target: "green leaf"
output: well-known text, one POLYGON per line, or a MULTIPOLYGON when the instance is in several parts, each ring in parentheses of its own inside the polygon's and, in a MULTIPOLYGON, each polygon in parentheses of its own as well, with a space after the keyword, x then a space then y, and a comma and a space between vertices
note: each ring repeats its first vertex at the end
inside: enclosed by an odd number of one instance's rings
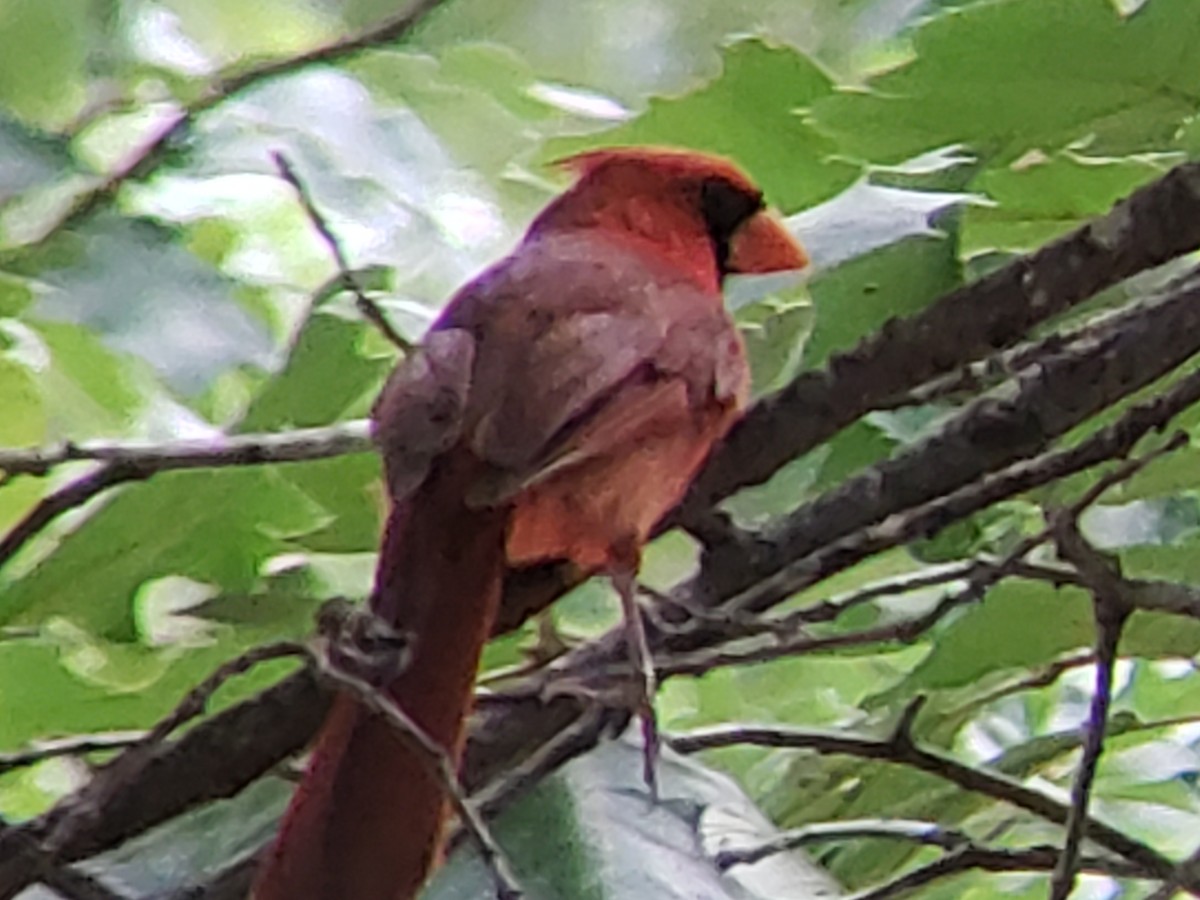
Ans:
POLYGON ((304 427, 324 425, 346 417, 349 409, 375 393, 393 360, 369 357, 363 352, 362 343, 367 326, 362 323, 322 309, 309 317, 295 342, 292 352, 284 368, 266 385, 247 411, 239 427, 246 432, 276 430, 288 427, 304 427))
POLYGON ((85 80, 88 74, 88 55, 93 49, 95 4, 90 0, 56 0, 52 4, 34 0, 9 0, 0 9, 0 104, 25 119, 48 126, 64 124, 75 115, 86 99, 85 80))
POLYGON ((524 90, 534 82, 531 74, 514 55, 492 45, 453 48, 443 61, 410 52, 385 51, 368 54, 355 61, 350 69, 368 85, 393 103, 401 102, 413 109, 463 163, 494 178, 500 175, 516 156, 532 147, 534 137, 524 120, 546 117, 550 110, 532 101, 524 90), (479 140, 479 134, 487 134, 487 141, 479 140))
POLYGON ((33 286, 26 280, 0 271, 0 318, 18 315, 34 301, 35 295, 33 286))
POLYGON ((325 510, 330 520, 324 527, 296 539, 297 544, 314 551, 328 553, 345 553, 376 550, 378 546, 382 511, 385 507, 380 460, 374 453, 349 456, 281 468, 280 475, 309 496, 325 510))
POLYGON ((760 395, 780 388, 794 377, 802 362, 804 344, 813 323, 813 310, 807 298, 792 300, 771 298, 741 308, 736 314, 737 324, 742 333, 751 367, 754 394, 760 395))
POLYGON ((810 290, 815 306, 815 324, 804 350, 806 367, 823 365, 832 353, 848 350, 891 318, 919 311, 935 299, 960 284, 961 275, 954 241, 947 237, 910 238, 847 262, 813 281, 810 290))
POLYGON ((1064 151, 1047 158, 1044 154, 1032 154, 1020 164, 991 168, 981 173, 972 186, 995 202, 994 206, 977 205, 968 208, 963 219, 963 253, 968 256, 994 250, 1029 251, 1081 225, 1085 220, 1106 213, 1116 201, 1164 172, 1166 160, 1145 157, 1109 158, 1090 157, 1064 151))
MULTIPOLYGON (((212 645, 185 650, 137 648, 77 632, 73 641, 63 643, 52 632, 34 639, 0 641, 0 701, 7 713, 0 720, 0 748, 11 749, 44 737, 149 727, 173 709, 193 686, 214 671, 218 666, 251 645, 268 639, 269 633, 263 630, 249 631, 239 639, 227 628, 212 645), (72 658, 70 653, 86 646, 90 648, 86 656, 72 658), (92 678, 92 666, 97 666, 105 677, 92 678), (131 688, 140 683, 140 689, 120 689, 121 684, 131 688)), ((224 685, 208 708, 215 711, 259 691, 296 667, 294 662, 284 661, 256 666, 251 672, 224 685)))
POLYGON ((1117 155, 1171 148, 1179 126, 1194 113, 1200 97, 1200 70, 1194 65, 1192 49, 1200 38, 1200 7, 1189 0, 1155 0, 1134 16, 1123 19, 1106 0, 1000 0, 970 5, 954 13, 931 17, 913 36, 913 57, 904 65, 869 80, 865 89, 820 99, 813 107, 815 123, 838 140, 844 152, 877 161, 896 161, 951 143, 965 143, 986 159, 1012 161, 1034 147, 1051 151, 1088 139, 1090 152, 1117 155))
POLYGON ((782 210, 791 211, 821 202, 849 185, 860 174, 857 168, 832 157, 836 147, 805 122, 799 111, 832 92, 832 81, 813 63, 793 50, 775 47, 756 39, 735 43, 725 51, 723 73, 705 87, 680 97, 651 100, 646 112, 630 123, 583 138, 564 139, 550 142, 546 156, 553 159, 598 146, 621 144, 670 144, 726 155, 736 160, 762 186, 768 198, 782 210))
POLYGON ((980 202, 974 195, 954 192, 905 189, 860 181, 830 200, 788 218, 789 227, 802 241, 811 258, 816 272, 822 273, 848 261, 910 238, 936 238, 945 236, 934 224, 935 220, 946 219, 948 211, 962 205, 975 205, 980 202))
MULTIPOLYGON (((38 446, 46 441, 49 424, 44 401, 34 372, 21 360, 11 347, 7 352, 0 352, 0 428, 0 447, 27 447, 38 446)), ((42 496, 44 489, 43 480, 27 477, 16 477, 5 481, 0 475, 0 535, 16 523, 42 496)), ((17 324, 0 319, 0 342, 10 336, 12 328, 19 335, 23 333, 17 324)))
POLYGON ((888 457, 897 444, 878 428, 861 420, 841 431, 824 445, 828 449, 817 480, 813 486, 813 490, 824 490, 837 484, 866 467, 888 457))
POLYGON ((35 624, 57 614, 104 639, 127 641, 136 637, 133 603, 136 590, 148 580, 169 575, 183 575, 226 591, 251 592, 259 582, 264 561, 288 548, 288 537, 309 532, 326 523, 327 516, 312 500, 268 467, 171 472, 158 475, 150 483, 128 487, 68 536, 48 559, 0 593, 0 624, 35 624))
POLYGON ((998 670, 1044 664, 1068 651, 1090 646, 1094 641, 1094 627, 1091 603, 1085 592, 1071 588, 1055 589, 1043 583, 1010 580, 992 589, 982 601, 936 632, 930 653, 905 686, 906 691, 961 687, 998 670))
POLYGON ((1122 634, 1120 653, 1147 658, 1191 657, 1200 651, 1200 622, 1175 615, 1139 611, 1132 616, 1122 634))
POLYGON ((195 391, 213 374, 231 365, 247 362, 265 363, 270 344, 266 331, 246 313, 235 296, 234 283, 183 249, 179 234, 150 222, 105 213, 95 215, 79 226, 59 233, 38 248, 10 257, 11 270, 35 278, 47 288, 34 309, 40 317, 69 320, 89 328, 113 348, 142 357, 174 387, 195 391))
POLYGON ((110 436, 128 431, 150 396, 160 391, 152 379, 132 365, 130 360, 105 347, 91 331, 70 323, 40 321, 33 326, 44 341, 50 354, 50 364, 38 379, 48 411, 54 418, 55 438, 76 440, 101 435, 110 436))
MULTIPOLYGON (((0 169, 0 207, 32 186, 56 179, 62 170, 71 168, 71 160, 67 149, 61 141, 37 133, 27 128, 19 122, 0 112, 0 159, 4 159, 4 165, 0 169)), ((4 70, 4 62, 0 62, 0 71, 4 70)), ((0 35, 0 47, 4 41, 4 37, 0 35)))
MULTIPOLYGON (((807 900, 836 894, 832 879, 800 852, 777 854, 763 862, 720 873, 711 862, 717 850, 765 840, 776 830, 732 782, 700 764, 666 751, 659 763, 663 802, 648 806, 640 774, 641 750, 628 740, 605 742, 549 778, 500 818, 495 833, 515 866, 517 878, 531 900, 551 900, 562 897, 631 900, 653 897, 662 900, 807 900)), ((468 845, 455 853, 421 896, 426 900, 487 896, 494 888, 488 873, 468 845)))
MULTIPOLYGON (((4 411, 0 418, 0 446, 15 447, 35 446, 46 440, 47 426, 47 412, 33 371, 10 353, 0 352, 0 410, 4 411)), ((0 319, 0 340, 7 336, 6 323, 0 319)))

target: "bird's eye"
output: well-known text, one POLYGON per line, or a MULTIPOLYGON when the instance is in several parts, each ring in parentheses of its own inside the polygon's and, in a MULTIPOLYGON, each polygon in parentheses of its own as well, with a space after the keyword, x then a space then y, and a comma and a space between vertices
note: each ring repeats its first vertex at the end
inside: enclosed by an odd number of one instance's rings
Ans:
POLYGON ((733 234, 742 223, 764 206, 761 193, 747 191, 721 179, 706 180, 701 186, 701 207, 713 245, 719 270, 724 274, 729 254, 729 242, 733 234))
POLYGON ((701 200, 703 214, 714 239, 720 241, 727 241, 740 224, 764 206, 761 194, 748 192, 722 179, 710 179, 701 185, 701 200))

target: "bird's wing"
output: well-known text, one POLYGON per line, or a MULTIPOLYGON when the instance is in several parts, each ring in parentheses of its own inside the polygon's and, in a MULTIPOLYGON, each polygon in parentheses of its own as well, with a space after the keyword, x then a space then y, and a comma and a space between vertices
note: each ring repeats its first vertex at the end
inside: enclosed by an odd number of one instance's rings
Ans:
POLYGON ((741 394, 739 377, 740 343, 723 315, 720 296, 710 294, 680 274, 621 246, 571 235, 529 246, 463 291, 437 326, 465 330, 475 337, 476 356, 463 437, 491 470, 473 499, 478 503, 498 502, 520 487, 590 456, 610 452, 664 412, 663 404, 678 405, 680 397, 700 403, 714 394, 741 394))

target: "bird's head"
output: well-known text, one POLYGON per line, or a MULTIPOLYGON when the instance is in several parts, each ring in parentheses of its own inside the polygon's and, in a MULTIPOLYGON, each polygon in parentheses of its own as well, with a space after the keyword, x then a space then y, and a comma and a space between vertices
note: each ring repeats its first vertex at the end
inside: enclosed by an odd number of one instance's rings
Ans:
POLYGON ((576 184, 545 209, 530 231, 552 227, 601 227, 652 242, 674 257, 688 257, 689 263, 706 282, 732 274, 763 274, 802 269, 808 262, 807 255, 779 218, 766 207, 761 190, 733 163, 721 157, 691 151, 662 148, 630 147, 592 150, 560 160, 558 165, 578 175, 576 184), (700 247, 712 250, 701 267, 695 258, 700 247))

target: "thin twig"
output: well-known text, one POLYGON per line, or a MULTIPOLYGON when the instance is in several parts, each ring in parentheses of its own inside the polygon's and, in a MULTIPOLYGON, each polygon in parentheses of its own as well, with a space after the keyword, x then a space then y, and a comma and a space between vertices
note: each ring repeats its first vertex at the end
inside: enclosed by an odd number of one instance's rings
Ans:
POLYGON ((683 508, 674 515, 672 524, 689 522, 691 511, 710 508, 742 487, 764 482, 784 464, 824 442, 852 422, 907 390, 1026 337, 1034 327, 1111 285, 1194 249, 1200 236, 1200 219, 1193 213, 1200 200, 1200 164, 1185 164, 1119 202, 1110 213, 982 278, 945 295, 910 318, 893 320, 850 350, 832 356, 827 369, 806 372, 761 404, 729 434, 726 452, 715 455, 693 487, 683 508))
MULTIPOLYGON (((917 639, 953 610, 973 602, 1006 577, 1032 551, 1052 538, 1054 526, 1049 524, 1040 531, 1021 540, 1007 555, 994 564, 981 562, 971 564, 966 587, 946 597, 922 615, 854 632, 812 638, 805 636, 746 647, 730 648, 721 644, 685 654, 659 655, 659 677, 671 675, 700 675, 715 668, 766 662, 810 652, 894 641, 908 643, 917 639)), ((1178 433, 1161 445, 1138 457, 1125 460, 1101 477, 1068 508, 1077 517, 1111 488, 1126 481, 1163 456, 1180 449, 1187 441, 1186 433, 1178 433)), ((805 558, 728 602, 735 611, 762 606, 761 596, 765 591, 779 598, 810 586, 826 574, 820 566, 813 566, 810 558, 805 558)), ((896 537, 905 534, 910 541, 925 531, 913 528, 907 518, 920 522, 928 513, 927 507, 919 507, 911 513, 899 516, 838 542, 811 556, 819 558, 828 553, 836 554, 843 543, 881 540, 873 536, 878 533, 890 544, 907 542, 896 537)), ((1012 469, 1059 472, 1061 460, 1073 458, 1085 445, 1066 451, 1051 452, 1012 469)), ((963 493, 987 492, 991 479, 929 505, 940 505, 963 493)), ((813 615, 822 617, 845 608, 841 603, 817 607, 813 615)), ((1004 470, 993 477, 1002 481, 1010 477, 1011 470, 1004 470)), ((792 614, 793 621, 800 621, 806 609, 792 614)))
POLYGON ((0 470, 15 474, 43 476, 61 464, 77 461, 111 462, 139 470, 140 478, 162 471, 196 468, 215 468, 317 460, 357 453, 373 451, 368 420, 359 419, 316 428, 306 428, 274 433, 219 435, 209 438, 159 442, 129 441, 90 441, 83 443, 68 442, 50 447, 27 449, 0 448, 0 470))
POLYGON ((354 296, 356 306, 360 314, 378 330, 388 340, 405 354, 411 353, 414 345, 393 327, 375 301, 368 297, 352 270, 342 245, 325 218, 316 205, 309 190, 285 155, 279 151, 274 151, 271 156, 281 178, 293 188, 309 220, 332 254, 338 269, 338 277, 346 289, 354 296))
POLYGON ((157 445, 140 445, 111 442, 26 450, 0 450, 0 465, 10 465, 14 470, 37 474, 72 459, 95 459, 104 461, 100 467, 42 498, 34 508, 0 539, 0 567, 7 563, 31 539, 59 516, 88 502, 106 491, 123 483, 144 480, 160 472, 175 469, 250 465, 272 462, 296 462, 316 460, 371 450, 368 423, 363 419, 331 426, 274 434, 257 434, 223 437, 202 441, 169 442, 157 445))
MULTIPOLYGON (((598 705, 593 705, 583 715, 526 759, 474 794, 471 800, 480 815, 486 818, 493 818, 566 762, 595 746, 609 724, 609 711, 598 705)), ((460 826, 451 835, 446 846, 454 849, 461 841, 465 834, 460 826)))
MULTIPOLYGON (((686 754, 727 747, 748 745, 781 749, 804 749, 826 754, 839 754, 909 766, 954 784, 963 789, 1003 801, 1054 823, 1065 825, 1071 813, 1070 806, 1004 775, 968 766, 954 759, 919 746, 904 727, 897 728, 891 737, 884 739, 796 728, 743 725, 724 725, 670 737, 667 742, 677 751, 686 754)), ((1088 818, 1088 835, 1090 839, 1136 864, 1146 873, 1163 879, 1175 871, 1172 862, 1147 845, 1097 820, 1088 818)))
MULTIPOLYGON (((829 567, 852 553, 854 560, 927 536, 965 514, 1017 493, 1058 480, 1127 453, 1149 431, 1157 428, 1200 398, 1200 373, 1196 373, 1161 395, 1128 411, 1118 420, 1072 448, 1047 452, 1009 467, 951 493, 854 533, 798 560, 726 602, 733 609, 762 609, 814 584, 838 569, 829 567)), ((1127 480, 1158 459, 1184 447, 1189 442, 1186 433, 1178 432, 1162 445, 1135 459, 1124 461, 1093 484, 1070 508, 1082 511, 1096 502, 1108 489, 1127 480)), ((1024 540, 1004 558, 1014 564, 1052 536, 1048 528, 1024 540)), ((989 574, 978 575, 978 580, 991 584, 1007 573, 1007 564, 1002 564, 989 574)))
POLYGON ((39 841, 17 827, 0 831, 0 851, 6 851, 8 855, 24 857, 32 861, 32 877, 57 888, 57 884, 69 882, 73 887, 60 892, 83 900, 112 900, 116 895, 100 893, 105 889, 88 876, 57 864, 61 850, 73 842, 103 814, 112 796, 136 781, 158 748, 177 728, 203 712, 211 696, 228 680, 265 661, 289 657, 308 656, 309 650, 302 645, 287 642, 257 647, 221 665, 210 676, 190 690, 172 712, 152 728, 133 741, 112 761, 98 770, 90 782, 60 803, 46 817, 45 837, 39 841))
POLYGON ((36 242, 40 244, 110 203, 127 181, 148 176, 168 159, 170 149, 183 139, 199 117, 246 90, 270 79, 302 70, 312 65, 334 63, 372 47, 398 42, 407 37, 443 0, 415 0, 403 12, 354 36, 339 39, 300 54, 248 67, 235 65, 220 75, 190 103, 159 128, 151 138, 90 190, 79 194, 61 216, 47 226, 36 242))
POLYGON ((745 848, 720 850, 713 862, 722 872, 736 865, 751 865, 773 855, 790 851, 815 844, 863 839, 878 839, 897 840, 950 849, 955 849, 971 843, 970 837, 961 831, 947 828, 935 822, 900 819, 857 819, 813 824, 782 832, 771 839, 745 848))
POLYGON ((318 677, 331 686, 349 694, 368 710, 383 718, 436 782, 456 812, 461 825, 476 844, 483 862, 491 873, 501 900, 515 900, 522 895, 504 853, 492 836, 481 814, 467 797, 458 779, 456 765, 446 750, 423 730, 382 688, 394 682, 410 662, 409 635, 369 611, 339 598, 325 604, 317 616, 318 636, 311 648, 311 658, 316 665, 318 677))
POLYGON ((437 781, 458 816, 460 822, 475 844, 484 863, 492 874, 500 900, 516 900, 523 896, 504 854, 480 814, 459 785, 454 764, 444 749, 431 738, 393 701, 364 680, 319 659, 321 677, 352 696, 372 712, 386 720, 411 750, 415 751, 429 772, 437 781))
POLYGON ((1056 544, 1062 557, 1071 562, 1086 582, 1092 594, 1096 625, 1095 684, 1091 701, 1080 763, 1071 791, 1071 814, 1067 824, 1067 834, 1063 849, 1051 879, 1050 900, 1065 900, 1073 890, 1082 844, 1087 832, 1088 807, 1098 761, 1103 749, 1110 705, 1114 665, 1121 633, 1133 608, 1127 601, 1119 572, 1115 571, 1114 564, 1088 544, 1078 530, 1078 512, 1072 511, 1052 517, 1056 544))
MULTIPOLYGON (((938 880, 970 870, 981 870, 995 872, 1050 871, 1056 864, 1059 852, 1058 848, 1045 846, 1015 850, 981 847, 972 845, 946 854, 933 862, 910 871, 884 884, 851 895, 844 900, 891 900, 938 880)), ((1132 878, 1145 877, 1144 871, 1135 866, 1115 859, 1089 856, 1080 860, 1081 869, 1093 873, 1132 878)))
POLYGON ((1104 342, 1114 332, 1126 327, 1128 321, 1139 316, 1139 304, 1130 304, 1089 319, 1067 331, 1054 331, 1034 341, 1022 343, 961 367, 958 371, 948 373, 916 387, 906 394, 895 398, 894 402, 883 404, 878 409, 891 409, 949 401, 963 394, 977 394, 1019 374, 1022 370, 1038 363, 1041 359, 1064 352, 1073 344, 1104 342))
MULTIPOLYGON (((94 819, 102 814, 112 794, 136 779, 160 744, 185 723, 203 714, 211 697, 229 680, 265 662, 287 658, 308 657, 310 652, 305 645, 294 642, 280 642, 254 648, 226 662, 188 692, 176 708, 110 763, 99 770, 91 782, 71 797, 69 801, 56 810, 56 820, 49 834, 41 844, 43 850, 53 858, 61 848, 73 842, 81 829, 90 827, 94 819)), ((4 836, 0 835, 0 847, 4 836)))
POLYGON ((121 731, 115 732, 83 735, 32 742, 26 749, 0 754, 0 775, 15 769, 35 765, 49 759, 65 756, 81 756, 99 752, 108 752, 125 749, 136 744, 145 738, 146 731, 121 731))

